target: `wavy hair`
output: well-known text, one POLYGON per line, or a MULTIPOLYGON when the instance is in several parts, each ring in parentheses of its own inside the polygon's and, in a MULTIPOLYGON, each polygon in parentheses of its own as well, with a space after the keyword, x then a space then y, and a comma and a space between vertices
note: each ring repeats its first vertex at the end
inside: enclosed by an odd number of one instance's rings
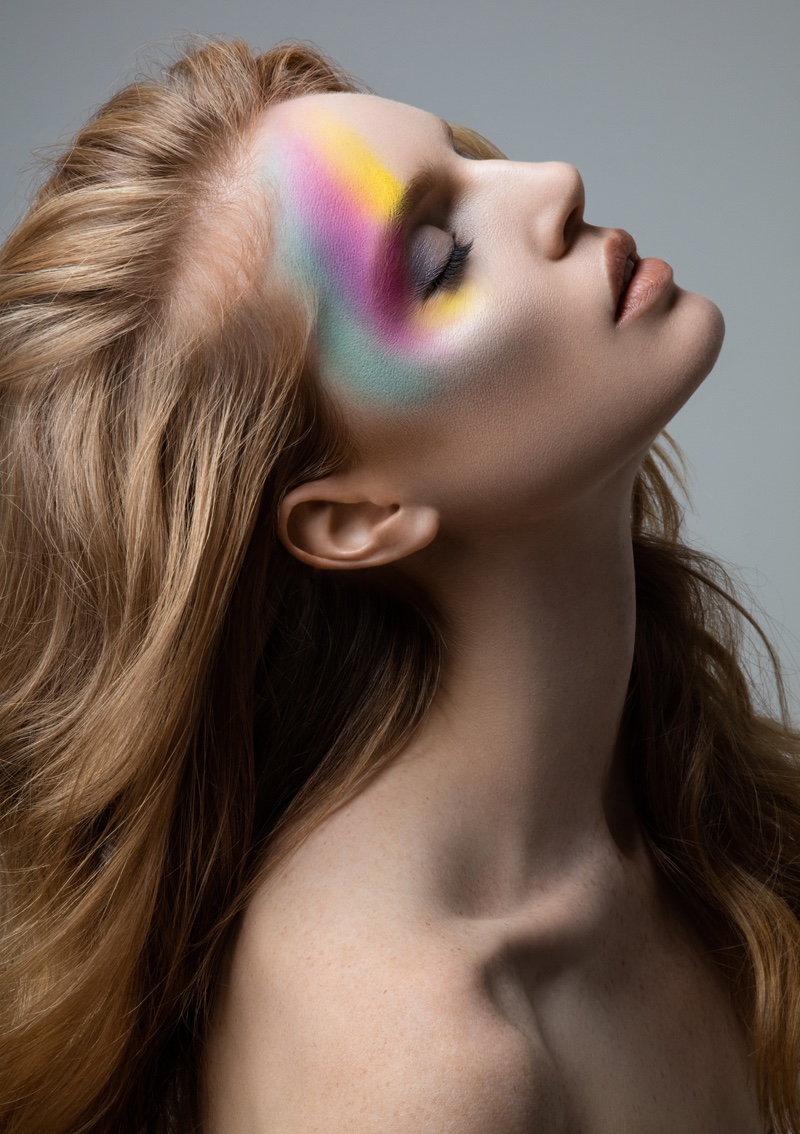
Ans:
MULTIPOLYGON (((242 42, 211 41, 192 46, 171 68, 128 86, 99 109, 62 156, 0 256, 0 840, 2 948, 0 971, 0 1129, 10 1134, 185 1132, 197 1128, 203 1047, 214 985, 236 918, 265 872, 407 743, 436 693, 445 636, 441 613, 420 593, 403 594, 301 563, 283 548, 276 535, 278 502, 291 487, 347 467, 355 453, 346 423, 315 382, 307 362, 315 312, 266 283, 270 210, 248 176, 243 140, 267 105, 310 92, 365 89, 310 44, 290 42, 257 56, 242 42)), ((741 661, 744 624, 757 627, 721 566, 681 541, 681 509, 669 482, 680 477, 666 447, 657 443, 642 465, 631 500, 637 609, 635 657, 622 724, 639 812, 658 864, 698 917, 725 974, 752 1048, 762 1112, 777 1134, 800 1128, 800 735, 790 727, 777 659, 771 648, 783 720, 758 708, 741 661)), ((459 144, 479 157, 503 156, 475 132, 456 127, 459 144)))

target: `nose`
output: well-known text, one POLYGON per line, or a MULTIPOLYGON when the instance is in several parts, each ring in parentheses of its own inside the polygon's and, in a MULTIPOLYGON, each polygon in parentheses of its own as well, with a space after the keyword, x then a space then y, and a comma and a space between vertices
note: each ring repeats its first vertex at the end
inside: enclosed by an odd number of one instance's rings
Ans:
POLYGON ((551 259, 558 259, 568 251, 582 226, 585 202, 585 187, 579 171, 569 163, 554 162, 508 163, 516 180, 515 189, 515 200, 521 208, 527 230, 539 253, 551 259))

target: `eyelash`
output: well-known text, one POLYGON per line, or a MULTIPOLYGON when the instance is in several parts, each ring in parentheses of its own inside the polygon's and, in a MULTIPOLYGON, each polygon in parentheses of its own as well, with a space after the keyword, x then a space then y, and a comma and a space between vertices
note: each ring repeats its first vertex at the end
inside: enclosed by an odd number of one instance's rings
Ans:
POLYGON ((427 298, 438 290, 445 288, 460 277, 466 266, 474 241, 471 240, 464 244, 460 243, 457 238, 453 235, 453 246, 450 257, 435 277, 424 287, 423 298, 427 298))

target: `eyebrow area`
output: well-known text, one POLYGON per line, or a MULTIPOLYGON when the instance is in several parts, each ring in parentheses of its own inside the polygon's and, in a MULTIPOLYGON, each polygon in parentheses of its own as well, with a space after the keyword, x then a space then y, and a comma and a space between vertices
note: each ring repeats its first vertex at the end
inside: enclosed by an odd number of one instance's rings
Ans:
MULTIPOLYGON (((436 170, 433 166, 425 164, 412 178, 403 191, 388 218, 388 224, 390 229, 406 224, 427 195, 435 186, 438 175, 436 170)), ((443 119, 438 117, 437 121, 442 128, 449 149, 455 149, 455 141, 451 125, 443 119)))
POLYGON ((386 222, 390 230, 404 226, 416 211, 421 203, 434 187, 437 181, 437 173, 433 167, 426 165, 415 174, 405 187, 401 195, 389 214, 386 222))

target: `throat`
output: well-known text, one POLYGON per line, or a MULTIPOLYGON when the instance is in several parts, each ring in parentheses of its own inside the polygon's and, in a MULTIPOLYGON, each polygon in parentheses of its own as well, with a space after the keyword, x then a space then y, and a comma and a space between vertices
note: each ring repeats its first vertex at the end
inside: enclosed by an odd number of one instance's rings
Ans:
POLYGON ((608 846, 613 854, 631 854, 639 844, 638 823, 625 775, 624 744, 620 728, 633 655, 635 600, 629 527, 626 540, 606 527, 571 530, 559 544, 510 547, 505 558, 497 544, 470 559, 462 554, 438 569, 438 598, 446 607, 451 632, 441 684, 432 708, 415 737, 374 786, 396 829, 402 829, 405 846, 423 846, 427 861, 446 863, 446 884, 476 907, 517 903, 540 880, 572 869, 575 861, 594 847, 608 846))

